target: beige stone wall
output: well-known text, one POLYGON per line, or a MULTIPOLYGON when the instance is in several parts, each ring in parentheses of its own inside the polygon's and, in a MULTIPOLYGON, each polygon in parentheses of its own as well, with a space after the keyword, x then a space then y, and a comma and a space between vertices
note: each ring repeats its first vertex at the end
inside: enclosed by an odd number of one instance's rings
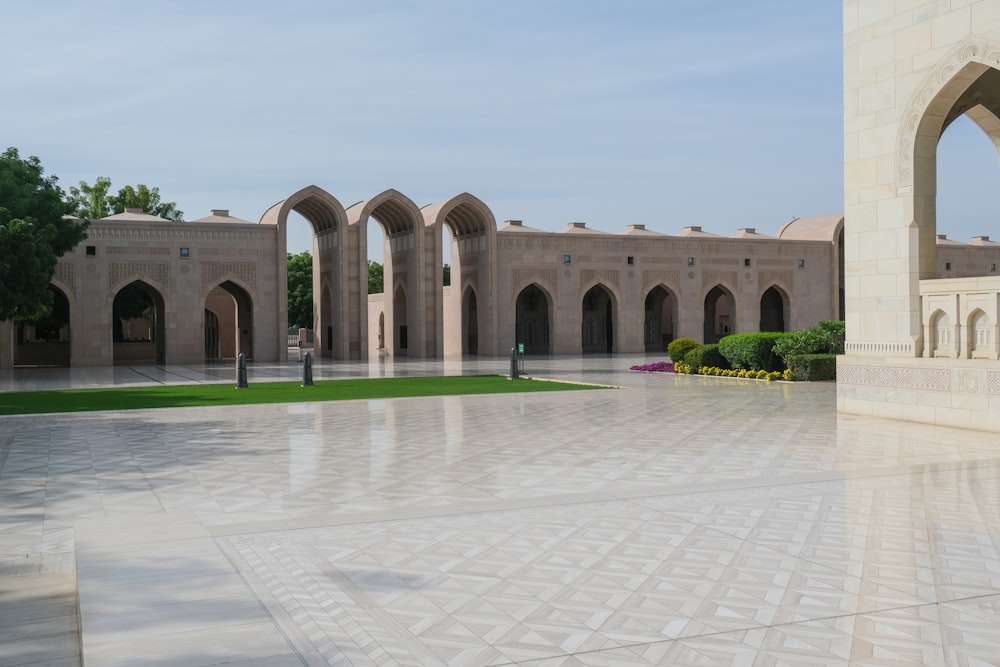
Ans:
MULTIPOLYGON (((845 176, 845 265, 847 352, 838 366, 838 404, 841 411, 1000 431, 995 415, 1000 395, 1000 362, 968 358, 968 347, 956 342, 950 353, 935 340, 938 325, 926 319, 943 304, 960 304, 969 296, 948 291, 948 278, 994 275, 997 253, 985 238, 961 245, 936 237, 936 144, 950 121, 964 112, 985 131, 984 139, 1000 147, 1000 102, 996 95, 1000 57, 1000 4, 993 0, 846 0, 844 4, 845 176)), ((956 337, 967 337, 973 324, 980 334, 996 336, 998 322, 951 322, 956 337)), ((988 290, 975 298, 996 299, 997 294, 988 290)))
POLYGON ((718 285, 733 298, 728 333, 758 331, 760 323, 760 300, 767 288, 776 287, 785 298, 785 330, 805 328, 822 319, 836 319, 838 306, 829 287, 837 274, 832 241, 790 241, 756 235, 752 238, 731 238, 712 236, 668 236, 654 233, 604 234, 577 224, 564 233, 537 232, 516 224, 503 227, 498 234, 497 265, 506 268, 497 274, 499 338, 508 350, 515 342, 516 299, 527 286, 535 283, 550 299, 551 348, 554 354, 580 354, 584 348, 583 303, 587 290, 598 284, 607 290, 613 302, 613 352, 630 353, 646 351, 644 332, 646 295, 659 285, 667 289, 677 301, 678 317, 672 338, 690 337, 700 341, 705 338, 705 296, 718 285))
POLYGON ((279 290, 277 283, 276 229, 248 223, 188 223, 115 220, 92 221, 86 239, 73 251, 58 260, 53 284, 68 296, 71 315, 71 356, 73 365, 108 365, 122 361, 148 360, 147 350, 133 352, 120 347, 117 360, 112 336, 112 309, 115 296, 122 287, 139 280, 162 299, 162 329, 158 336, 162 348, 158 363, 202 363, 205 359, 204 311, 210 291, 223 283, 246 295, 253 313, 247 313, 250 332, 242 344, 260 361, 277 360, 285 338, 278 339, 276 322, 279 290))
POLYGON ((892 356, 919 356, 921 341, 918 289, 919 279, 937 277, 934 204, 936 181, 934 151, 949 104, 986 66, 979 63, 1000 57, 1000 5, 992 0, 942 2, 938 0, 846 0, 844 4, 845 170, 845 233, 848 352, 892 356))

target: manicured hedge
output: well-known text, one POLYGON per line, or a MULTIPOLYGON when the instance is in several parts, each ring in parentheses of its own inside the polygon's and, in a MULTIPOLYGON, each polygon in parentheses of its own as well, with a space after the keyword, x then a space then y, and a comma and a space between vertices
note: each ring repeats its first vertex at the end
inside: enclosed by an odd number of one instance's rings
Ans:
POLYGON ((684 358, 684 363, 689 364, 696 372, 703 367, 717 367, 725 369, 730 368, 729 361, 719 352, 719 345, 715 344, 700 345, 688 351, 684 358))
POLYGON ((775 343, 790 334, 782 332, 758 332, 752 333, 732 334, 721 339, 719 343, 719 351, 728 361, 732 368, 741 368, 751 370, 780 371, 784 370, 785 366, 781 358, 774 351, 775 343))
POLYGON ((845 326, 844 321, 820 321, 808 329, 791 332, 789 336, 780 340, 775 344, 774 351, 787 362, 789 356, 808 354, 844 354, 845 326))
POLYGON ((684 360, 686 353, 700 345, 697 341, 691 338, 678 338, 669 343, 667 349, 669 355, 672 361, 676 362, 684 360))
POLYGON ((836 380, 836 364, 837 354, 804 354, 802 355, 791 355, 786 358, 786 362, 797 380, 813 381, 836 380))

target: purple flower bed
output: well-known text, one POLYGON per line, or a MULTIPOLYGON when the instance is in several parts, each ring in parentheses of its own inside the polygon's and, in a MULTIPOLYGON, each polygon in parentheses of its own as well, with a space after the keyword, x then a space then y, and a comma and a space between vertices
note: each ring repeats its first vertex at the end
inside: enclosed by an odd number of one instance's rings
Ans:
POLYGON ((633 371, 650 372, 661 372, 674 373, 675 369, 674 364, 671 362, 662 361, 649 364, 633 366, 629 369, 633 371))

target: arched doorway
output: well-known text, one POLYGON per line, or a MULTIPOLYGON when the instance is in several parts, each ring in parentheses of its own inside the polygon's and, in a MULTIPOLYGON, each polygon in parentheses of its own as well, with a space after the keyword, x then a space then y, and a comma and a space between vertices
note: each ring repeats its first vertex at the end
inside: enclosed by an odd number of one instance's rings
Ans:
POLYGON ((760 313, 759 330, 763 332, 782 332, 786 331, 785 311, 786 297, 777 287, 771 285, 763 294, 760 301, 760 313))
POLYGON ((734 299, 730 291, 719 284, 708 291, 704 301, 703 341, 705 344, 716 343, 723 337, 735 331, 733 315, 736 311, 734 299))
POLYGON ((205 357, 206 361, 216 361, 222 359, 222 354, 220 334, 220 324, 219 319, 215 312, 214 312, 205 307, 204 311, 205 333, 205 357))
POLYGON ((320 297, 318 301, 314 300, 314 313, 318 308, 319 330, 320 336, 322 340, 322 348, 319 352, 321 357, 332 357, 334 349, 335 328, 332 320, 333 312, 332 295, 328 284, 324 282, 320 292, 320 297))
MULTIPOLYGON (((348 327, 352 307, 363 313, 367 292, 359 280, 351 280, 351 273, 357 266, 354 261, 346 212, 337 199, 319 187, 312 185, 302 189, 268 209, 260 219, 261 224, 278 225, 283 249, 287 243, 287 230, 289 215, 294 212, 306 220, 313 230, 312 275, 313 321, 306 324, 313 330, 313 344, 316 355, 344 359, 361 357, 363 347, 362 340, 367 331, 348 327), (322 284, 328 291, 317 300, 322 284)), ((286 290, 282 300, 286 307, 279 315, 279 359, 287 359, 287 264, 281 262, 278 279, 286 290)))
POLYGON ((478 299, 475 291, 471 287, 466 290, 462 306, 462 328, 463 354, 474 355, 478 355, 478 299))
POLYGON ((515 308, 515 343, 524 345, 525 353, 532 354, 551 354, 550 327, 550 300, 544 291, 536 284, 532 284, 522 289, 517 298, 515 308))
POLYGON ((252 299, 247 290, 237 283, 227 280, 212 288, 205 297, 205 307, 206 359, 235 359, 241 352, 247 360, 253 359, 253 310, 252 299), (210 342, 209 335, 213 326, 216 340, 210 342), (214 343, 214 350, 209 348, 209 342, 214 343))
POLYGON ((396 328, 394 339, 394 345, 393 354, 400 356, 405 356, 408 354, 409 334, 407 323, 407 299, 405 290, 403 285, 397 285, 393 295, 393 323, 396 328))
POLYGON ((159 291, 144 281, 136 280, 122 287, 115 295, 112 306, 112 319, 113 363, 117 365, 130 364, 166 364, 165 345, 166 322, 164 300, 159 291))
POLYGON ((492 294, 496 221, 490 209, 479 199, 468 193, 462 193, 450 199, 421 209, 426 224, 433 230, 438 241, 433 249, 435 267, 445 263, 450 269, 450 287, 440 288, 435 297, 440 304, 439 325, 442 334, 437 350, 447 357, 482 353, 495 354, 497 336, 494 328, 492 294), (470 288, 474 292, 470 301, 470 288))
POLYGON ((664 352, 667 346, 675 337, 674 330, 677 314, 677 301, 670 291, 662 286, 657 286, 648 292, 645 299, 643 328, 645 348, 646 352, 664 352))
MULTIPOLYGON (((383 247, 382 267, 385 304, 385 348, 392 354, 404 354, 411 357, 434 357, 437 343, 440 339, 434 307, 436 291, 442 289, 440 268, 433 268, 426 255, 428 235, 420 208, 403 194, 394 190, 388 190, 373 198, 353 205, 347 211, 352 238, 356 239, 356 258, 358 271, 368 271, 369 261, 378 261, 369 254, 369 223, 373 219, 382 231, 383 247)), ((374 345, 375 337, 369 338, 370 327, 374 325, 374 319, 369 319, 369 302, 366 293, 359 306, 364 316, 359 318, 364 340, 374 345)), ((367 357, 370 351, 366 349, 363 356, 367 357)))
POLYGON ((18 325, 16 335, 16 346, 14 352, 14 366, 69 366, 71 362, 70 340, 71 316, 69 300, 63 291, 50 283, 48 288, 52 295, 52 307, 48 315, 32 322, 18 325))
POLYGON ((609 292, 601 285, 595 285, 586 292, 582 300, 581 339, 582 353, 600 353, 609 354, 614 351, 614 302, 609 292))

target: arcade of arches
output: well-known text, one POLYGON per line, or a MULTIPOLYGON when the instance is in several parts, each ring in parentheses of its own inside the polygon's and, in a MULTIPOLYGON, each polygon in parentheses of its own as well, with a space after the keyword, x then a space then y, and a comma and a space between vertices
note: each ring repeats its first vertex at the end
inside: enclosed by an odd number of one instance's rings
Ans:
MULTIPOLYGON (((720 237, 691 226, 672 236, 630 224, 621 234, 604 233, 573 222, 562 232, 544 232, 511 220, 498 227, 487 205, 468 193, 422 209, 394 189, 345 209, 333 195, 311 185, 276 204, 256 224, 215 210, 206 218, 184 223, 157 220, 134 211, 92 222, 86 241, 59 262, 52 285, 56 306, 48 320, 6 329, 11 341, 4 365, 72 364, 145 364, 227 362, 242 352, 250 360, 275 361, 288 359, 286 267, 286 231, 290 212, 298 212, 313 229, 314 354, 331 359, 363 359, 380 355, 432 358, 462 355, 502 356, 520 342, 528 354, 570 354, 665 353, 666 345, 677 336, 712 342, 732 332, 797 329, 840 316, 843 217, 831 216, 790 221, 771 237, 746 228, 732 237, 720 237), (367 227, 377 223, 385 237, 384 294, 367 295, 367 227), (450 244, 451 286, 440 284, 445 240, 450 244)), ((947 245, 940 257, 971 273, 980 264, 1000 261, 999 245, 984 243, 947 245)))

